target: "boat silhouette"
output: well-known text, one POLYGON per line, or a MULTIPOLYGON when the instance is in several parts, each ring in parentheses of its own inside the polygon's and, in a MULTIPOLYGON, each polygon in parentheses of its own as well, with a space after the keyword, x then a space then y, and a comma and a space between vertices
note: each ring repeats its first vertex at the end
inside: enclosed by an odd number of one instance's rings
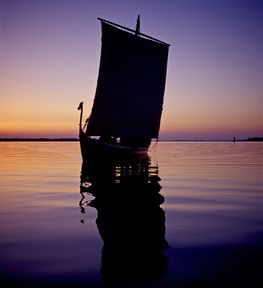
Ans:
POLYGON ((140 30, 140 18, 138 15, 136 29, 134 30, 100 18, 102 29, 102 39, 100 63, 96 92, 90 116, 86 121, 82 128, 83 102, 81 102, 78 108, 81 112, 80 113, 79 136, 82 156, 84 160, 88 158, 87 153, 91 153, 117 155, 124 155, 141 154, 146 153, 151 143, 152 139, 158 139, 165 86, 169 44, 142 33, 140 30))

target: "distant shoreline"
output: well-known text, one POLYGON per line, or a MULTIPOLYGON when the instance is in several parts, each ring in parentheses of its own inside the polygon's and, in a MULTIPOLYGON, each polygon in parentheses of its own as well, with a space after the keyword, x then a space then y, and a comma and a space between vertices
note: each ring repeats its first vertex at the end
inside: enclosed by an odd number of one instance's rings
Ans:
MULTIPOLYGON (((16 137, 14 138, 0 138, 0 142, 79 142, 79 138, 41 138, 22 138, 16 137)), ((190 140, 183 140, 185 139, 180 140, 176 140, 170 139, 172 140, 159 140, 159 142, 233 142, 233 139, 229 140, 224 139, 220 140, 208 140, 210 139, 204 140, 200 140, 196 139, 190 140)), ((263 141, 263 137, 250 137, 252 138, 242 139, 236 139, 235 142, 259 142, 263 141)))
POLYGON ((79 139, 77 138, 0 138, 0 142, 61 142, 79 142, 79 139))

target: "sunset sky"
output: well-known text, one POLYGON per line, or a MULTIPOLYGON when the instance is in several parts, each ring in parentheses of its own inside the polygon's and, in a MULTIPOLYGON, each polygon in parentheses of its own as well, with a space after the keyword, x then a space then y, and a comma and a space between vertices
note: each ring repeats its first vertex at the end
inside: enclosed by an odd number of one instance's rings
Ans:
POLYGON ((160 139, 230 139, 234 136, 244 138, 263 135, 263 28, 263 1, 247 0, 126 0, 121 1, 113 0, 0 0, 0 137, 78 137, 79 112, 77 108, 80 101, 84 101, 85 118, 89 116, 95 92, 99 66, 101 30, 97 16, 131 28, 135 27, 137 15, 141 14, 141 32, 147 34, 171 44, 168 61, 166 86, 160 134, 160 139))

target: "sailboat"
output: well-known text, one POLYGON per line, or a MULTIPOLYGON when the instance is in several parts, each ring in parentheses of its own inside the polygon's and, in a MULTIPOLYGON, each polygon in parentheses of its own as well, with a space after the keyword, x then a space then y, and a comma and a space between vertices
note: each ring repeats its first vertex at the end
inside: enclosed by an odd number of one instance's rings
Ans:
POLYGON ((136 26, 134 30, 106 20, 99 18, 102 29, 102 39, 100 64, 98 76, 96 92, 90 116, 82 128, 83 102, 79 104, 80 115, 79 134, 82 158, 85 159, 91 154, 97 153, 100 155, 138 155, 147 153, 152 140, 158 140, 165 87, 168 56, 169 44, 140 32, 140 16, 138 16, 136 26))

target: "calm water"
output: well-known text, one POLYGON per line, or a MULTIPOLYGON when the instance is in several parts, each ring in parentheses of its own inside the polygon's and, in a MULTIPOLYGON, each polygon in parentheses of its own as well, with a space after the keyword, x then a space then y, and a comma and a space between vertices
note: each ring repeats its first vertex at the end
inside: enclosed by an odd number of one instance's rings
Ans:
POLYGON ((112 163, 96 162, 87 167, 83 167, 78 142, 1 142, 0 147, 0 282, 2 287, 159 287, 239 287, 244 284, 248 287, 262 287, 262 268, 263 246, 262 177, 263 143, 193 142, 160 142, 155 153, 150 153, 150 161, 135 163, 112 163))

